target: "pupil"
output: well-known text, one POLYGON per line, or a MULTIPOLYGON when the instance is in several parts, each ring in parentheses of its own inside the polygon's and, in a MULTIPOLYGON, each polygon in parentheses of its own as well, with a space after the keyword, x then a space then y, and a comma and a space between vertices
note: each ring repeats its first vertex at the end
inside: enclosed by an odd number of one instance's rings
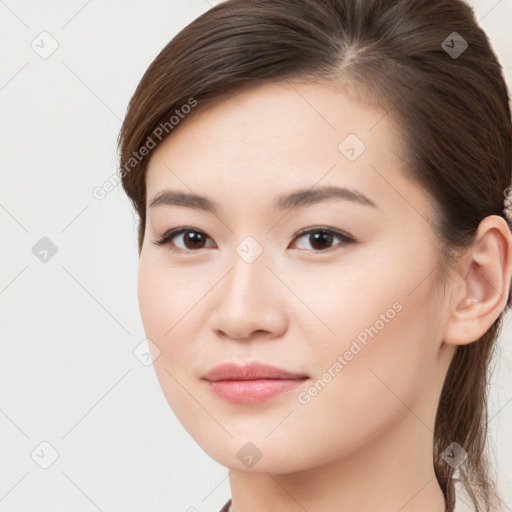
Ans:
POLYGON ((194 232, 190 231, 186 233, 185 240, 185 244, 187 247, 187 242, 191 242, 192 246, 192 247, 196 247, 201 244, 201 234, 197 232, 194 232))
POLYGON ((319 232, 312 235, 315 242, 311 244, 311 245, 316 248, 314 243, 320 242, 320 249, 324 248, 330 244, 328 243, 332 243, 332 236, 330 233, 326 232, 319 232))

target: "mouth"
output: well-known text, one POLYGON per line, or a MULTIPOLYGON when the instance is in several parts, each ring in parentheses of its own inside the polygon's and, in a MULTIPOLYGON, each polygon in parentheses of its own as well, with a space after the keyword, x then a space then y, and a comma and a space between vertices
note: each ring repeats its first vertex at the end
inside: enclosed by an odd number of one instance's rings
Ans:
POLYGON ((256 362, 243 366, 229 363, 218 366, 214 368, 201 378, 206 382, 211 392, 226 401, 233 403, 258 403, 277 395, 293 389, 299 386, 309 379, 307 375, 290 371, 277 367, 256 362))

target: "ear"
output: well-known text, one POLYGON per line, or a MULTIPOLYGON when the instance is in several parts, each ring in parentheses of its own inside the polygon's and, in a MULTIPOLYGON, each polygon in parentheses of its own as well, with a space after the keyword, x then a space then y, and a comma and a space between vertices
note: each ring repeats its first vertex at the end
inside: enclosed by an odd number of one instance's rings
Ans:
POLYGON ((491 215, 481 221, 477 230, 474 242, 460 263, 459 272, 459 285, 452 292, 449 308, 449 316, 444 328, 443 339, 445 343, 453 345, 461 345, 468 344, 479 339, 490 327, 505 308, 511 282, 512 270, 512 235, 506 222, 501 216, 491 215))

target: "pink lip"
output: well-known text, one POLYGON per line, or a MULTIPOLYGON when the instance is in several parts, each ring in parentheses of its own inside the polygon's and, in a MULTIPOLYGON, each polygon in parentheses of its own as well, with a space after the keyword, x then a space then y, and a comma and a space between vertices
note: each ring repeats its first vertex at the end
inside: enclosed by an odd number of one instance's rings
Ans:
POLYGON ((240 366, 228 363, 215 367, 201 378, 208 381, 209 389, 218 396, 229 402, 242 403, 251 403, 260 402, 278 394, 292 389, 300 385, 307 379, 307 375, 295 373, 273 366, 255 362, 245 366, 240 366))

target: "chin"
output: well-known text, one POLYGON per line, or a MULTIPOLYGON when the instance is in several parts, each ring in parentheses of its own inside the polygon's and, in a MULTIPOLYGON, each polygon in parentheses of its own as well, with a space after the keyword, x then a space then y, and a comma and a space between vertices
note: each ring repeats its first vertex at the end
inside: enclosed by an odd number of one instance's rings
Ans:
POLYGON ((246 473, 258 473, 287 474, 301 471, 322 463, 322 461, 313 461, 306 451, 301 453, 296 449, 302 443, 290 439, 290 445, 285 445, 280 441, 261 438, 249 434, 244 436, 237 436, 227 439, 223 442, 218 439, 205 441, 200 439, 195 440, 209 456, 220 464, 230 469, 246 473))

